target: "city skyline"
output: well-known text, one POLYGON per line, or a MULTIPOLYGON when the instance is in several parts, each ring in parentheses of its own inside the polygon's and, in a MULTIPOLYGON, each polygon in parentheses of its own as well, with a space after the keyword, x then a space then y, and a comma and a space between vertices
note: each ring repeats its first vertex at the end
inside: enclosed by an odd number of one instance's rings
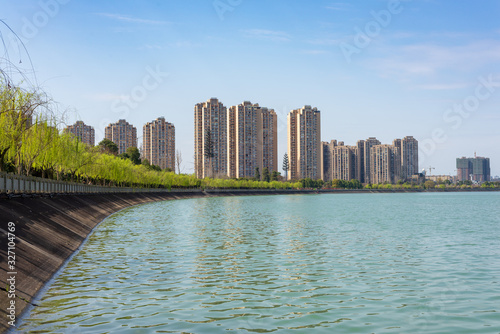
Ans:
MULTIPOLYGON (((418 173, 418 141, 411 136, 393 140, 393 145, 382 144, 378 139, 371 137, 366 140, 358 140, 355 146, 344 145, 343 141, 332 140, 328 142, 321 141, 321 113, 317 108, 307 105, 299 109, 291 110, 287 117, 287 138, 289 165, 286 175, 286 180, 295 180, 307 178, 326 181, 337 179, 349 181, 355 179, 363 183, 394 183, 412 180, 418 173)), ((227 178, 253 178, 258 171, 271 173, 278 171, 277 142, 277 116, 274 110, 246 101, 235 106, 227 107, 218 98, 213 97, 204 102, 197 103, 194 107, 195 156, 197 163, 195 173, 198 178, 210 177, 227 178)), ((160 117, 143 125, 142 158, 163 169, 176 170, 175 126, 160 117)), ((136 144, 136 128, 122 119, 106 127, 106 137, 116 143, 122 153, 136 144)), ((74 126, 68 126, 66 130, 72 130, 82 141, 81 128, 93 133, 94 129, 78 120, 74 126)))
POLYGON ((139 4, 129 1, 103 3, 50 0, 6 4, 3 19, 23 40, 34 64, 31 69, 27 56, 6 30, 2 29, 11 62, 30 73, 36 71, 36 82, 65 108, 76 111, 69 115, 68 124, 80 119, 95 126, 96 143, 103 139, 105 125, 123 118, 138 126, 162 114, 179 129, 176 144, 183 155, 186 172, 194 172, 192 118, 192 106, 204 97, 217 96, 231 106, 246 100, 255 101, 276 111, 278 119, 278 155, 281 159, 286 149, 286 114, 295 107, 310 104, 322 111, 322 131, 330 137, 353 143, 359 138, 375 137, 384 142, 410 134, 419 139, 422 154, 419 170, 433 166, 433 174, 456 174, 455 158, 474 154, 490 157, 492 164, 491 176, 500 175, 500 153, 492 144, 500 140, 497 128, 500 121, 500 91, 499 54, 500 26, 496 19, 500 4, 494 1, 456 5, 448 2, 402 1, 392 9, 387 1, 368 1, 357 4, 323 1, 308 5, 299 1, 245 2, 219 9, 210 1, 195 1, 189 5, 179 3, 139 4), (235 73, 244 80, 230 78, 235 73))
MULTIPOLYGON (((328 142, 321 140, 321 132, 317 130, 317 124, 321 128, 320 111, 307 105, 299 109, 291 110, 287 117, 287 138, 289 167, 286 180, 305 178, 321 179, 328 182, 334 179, 349 180, 355 179, 364 184, 404 181, 410 180, 417 174, 422 173, 428 177, 445 176, 456 177, 459 181, 464 179, 457 161, 457 174, 432 175, 432 168, 419 170, 418 140, 411 136, 393 140, 392 145, 384 144, 375 137, 357 141, 355 146, 345 145, 343 141, 332 140, 328 142), (382 168, 373 159, 386 160, 382 168), (299 158, 301 149, 307 154, 305 160, 299 158), (388 157, 393 160, 388 164, 388 157)), ((221 166, 214 169, 209 173, 216 177, 243 178, 252 178, 257 166, 261 172, 266 166, 270 172, 279 170, 277 153, 277 116, 274 110, 246 101, 236 106, 226 107, 218 98, 211 98, 207 101, 195 104, 195 142, 199 142, 195 150, 199 159, 204 161, 202 165, 209 163, 205 155, 206 126, 215 120, 215 130, 222 128, 221 132, 214 135, 215 152, 223 151, 222 160, 216 157, 214 166, 221 166)), ((140 148, 141 157, 162 168, 176 171, 175 126, 162 116, 143 125, 144 142, 137 146, 137 128, 123 119, 115 123, 110 123, 104 130, 111 141, 116 132, 119 152, 124 153, 128 147, 140 148)), ((94 128, 80 120, 62 130, 71 133, 81 141, 93 147, 94 128)), ((203 178, 209 175, 206 167, 199 167, 195 173, 198 178, 203 178)), ((477 157, 488 161, 488 175, 490 175, 489 158, 477 157)), ((477 159, 461 157, 456 160, 472 160, 477 159)), ((483 182, 487 179, 476 179, 483 182)))

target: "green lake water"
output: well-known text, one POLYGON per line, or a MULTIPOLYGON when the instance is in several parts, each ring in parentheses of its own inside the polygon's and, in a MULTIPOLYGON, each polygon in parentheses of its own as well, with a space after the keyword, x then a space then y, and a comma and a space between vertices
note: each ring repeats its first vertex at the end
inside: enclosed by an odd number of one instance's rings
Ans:
POLYGON ((335 194, 204 198, 153 203, 126 209, 106 219, 96 230, 79 253, 69 262, 21 324, 18 332, 47 333, 376 333, 500 333, 500 192, 486 193, 335 194))

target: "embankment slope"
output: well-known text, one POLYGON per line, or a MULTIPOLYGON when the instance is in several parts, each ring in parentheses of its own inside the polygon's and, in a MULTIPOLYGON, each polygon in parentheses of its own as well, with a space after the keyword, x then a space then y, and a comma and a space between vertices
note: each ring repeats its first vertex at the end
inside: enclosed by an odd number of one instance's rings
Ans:
POLYGON ((176 199, 209 196, 202 192, 174 192, 166 193, 105 194, 101 195, 73 195, 49 197, 0 199, 0 334, 10 328, 7 309, 12 299, 8 298, 9 286, 7 282, 7 273, 11 271, 8 266, 8 240, 7 236, 8 222, 15 222, 15 230, 14 234, 16 238, 15 249, 15 287, 16 291, 15 306, 15 312, 16 318, 23 312, 39 291, 78 248, 97 225, 108 216, 124 208, 148 202, 176 199))

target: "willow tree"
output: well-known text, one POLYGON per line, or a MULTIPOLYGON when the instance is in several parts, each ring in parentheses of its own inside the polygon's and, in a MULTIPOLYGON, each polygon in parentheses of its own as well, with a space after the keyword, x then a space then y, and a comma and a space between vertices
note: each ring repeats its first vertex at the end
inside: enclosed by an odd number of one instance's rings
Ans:
POLYGON ((35 90, 30 91, 14 86, 9 83, 0 82, 0 171, 5 171, 7 164, 10 163, 14 164, 19 174, 22 173, 23 168, 22 153, 23 138, 30 129, 33 123, 33 119, 37 116, 48 110, 49 102, 45 95, 35 90))
POLYGON ((54 177, 55 174, 58 180, 59 179, 68 158, 69 153, 66 148, 65 142, 68 138, 68 134, 59 135, 58 131, 54 127, 50 127, 53 131, 48 132, 47 135, 50 139, 50 144, 42 153, 38 158, 35 164, 34 168, 41 170, 42 177, 54 177))
POLYGON ((61 143, 63 143, 64 151, 67 152, 63 158, 64 160, 62 161, 63 169, 65 173, 69 174, 72 180, 77 181, 81 175, 89 176, 83 173, 83 168, 88 165, 92 164, 98 149, 90 147, 87 144, 83 143, 77 138, 70 134, 63 134, 61 137, 61 143))
POLYGON ((48 120, 37 120, 23 133, 22 140, 22 144, 19 151, 20 153, 21 164, 27 176, 31 175, 33 169, 42 169, 44 164, 43 160, 52 158, 45 153, 48 152, 52 152, 51 147, 57 145, 59 133, 56 127, 49 125, 48 120))
POLYGON ((20 149, 22 145, 22 138, 29 129, 36 111, 46 103, 39 94, 25 91, 18 87, 14 87, 1 81, 0 86, 0 171, 6 170, 6 164, 10 161, 14 162, 18 168, 19 173, 21 170, 21 162, 20 149))

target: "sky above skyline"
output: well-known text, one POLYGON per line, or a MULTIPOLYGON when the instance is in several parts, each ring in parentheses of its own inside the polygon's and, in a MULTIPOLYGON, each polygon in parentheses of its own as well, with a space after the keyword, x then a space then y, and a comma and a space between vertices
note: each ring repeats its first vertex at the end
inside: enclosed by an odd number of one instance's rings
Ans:
MULTIPOLYGON (((96 128, 96 143, 103 138, 105 126, 123 117, 137 128, 142 143, 142 125, 162 116, 176 127, 176 148, 182 152, 184 172, 193 173, 193 109, 195 104, 216 97, 228 107, 247 100, 274 109, 278 115, 278 142, 279 168, 287 146, 286 115, 290 110, 310 105, 321 110, 322 141, 338 140, 352 146, 360 139, 375 137, 388 145, 396 138, 413 135, 420 143, 420 169, 434 167, 432 174, 455 174, 457 157, 476 155, 490 157, 492 176, 500 175, 500 58, 500 1, 486 0, 480 2, 427 0, 393 1, 374 0, 359 2, 276 0, 269 1, 229 0, 155 1, 27 0, 23 1, 2 1, 0 18, 22 39, 29 53, 36 75, 27 75, 58 102, 61 110, 67 110, 67 123, 80 119, 96 128)), ((31 71, 29 59, 6 26, 2 26, 4 57, 22 69, 31 71)))

